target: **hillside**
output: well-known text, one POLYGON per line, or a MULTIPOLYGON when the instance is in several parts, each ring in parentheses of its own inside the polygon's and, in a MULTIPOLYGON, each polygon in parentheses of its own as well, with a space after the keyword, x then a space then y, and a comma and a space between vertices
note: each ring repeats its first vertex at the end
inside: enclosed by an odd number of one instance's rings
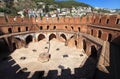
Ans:
POLYGON ((36 5, 37 3, 38 2, 44 2, 49 5, 53 5, 56 4, 59 6, 57 7, 66 8, 71 8, 72 6, 77 7, 77 6, 88 7, 92 7, 90 5, 83 3, 74 1, 74 0, 63 1, 51 0, 32 0, 35 1, 36 5))
MULTIPOLYGON (((17 15, 17 12, 20 10, 26 9, 31 8, 29 9, 38 8, 38 9, 41 8, 40 4, 37 3, 42 2, 43 2, 47 5, 52 5, 56 7, 57 9, 57 7, 60 8, 68 8, 80 6, 85 7, 92 7, 90 5, 83 3, 74 1, 74 0, 63 1, 51 0, 3 0, 4 4, 3 4, 1 8, 0 6, 0 12, 4 12, 8 14, 17 15)), ((1 5, 1 1, 0 3, 1 5)))

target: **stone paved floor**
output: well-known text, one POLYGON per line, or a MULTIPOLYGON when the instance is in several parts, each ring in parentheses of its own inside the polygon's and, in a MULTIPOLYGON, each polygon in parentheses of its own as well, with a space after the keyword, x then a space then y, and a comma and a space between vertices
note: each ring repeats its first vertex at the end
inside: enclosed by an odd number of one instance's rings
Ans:
MULTIPOLYGON (((89 73, 88 71, 92 72, 91 68, 94 68, 91 66, 89 66, 90 70, 88 68, 88 66, 84 66, 83 66, 86 60, 88 57, 80 50, 73 47, 64 46, 64 43, 59 41, 55 39, 54 39, 50 41, 50 43, 46 44, 48 43, 44 40, 37 42, 33 43, 33 42, 29 44, 27 48, 24 47, 20 49, 16 49, 9 57, 4 60, 5 61, 0 62, 0 79, 39 79, 38 77, 36 78, 36 75, 34 78, 34 74, 35 76, 38 71, 40 76, 40 73, 44 72, 43 76, 47 78, 45 79, 80 79, 82 75, 85 75, 85 76, 82 77, 86 77, 86 71, 88 73, 89 73), (43 63, 39 61, 38 60, 39 54, 44 52, 48 52, 48 50, 49 48, 49 52, 51 55, 50 61, 43 63), (23 68, 27 68, 27 71, 25 73, 21 73, 21 69, 23 68), (19 59, 22 57, 26 57, 26 59, 24 60, 19 59), (80 54, 83 54, 83 56, 80 56, 80 54), (74 74, 74 78, 71 77, 73 77, 72 74, 74 74), (81 70, 82 65, 83 67, 81 70), (47 46, 48 49, 46 49, 47 46), (64 56, 66 57, 63 57, 64 56)), ((42 79, 42 78, 43 77, 39 78, 42 79)))
POLYGON ((59 71, 58 75, 60 75, 61 71, 61 69, 66 69, 70 68, 72 73, 74 74, 74 68, 77 68, 81 66, 87 58, 86 54, 85 54, 78 49, 77 49, 73 47, 64 46, 64 43, 60 42, 57 40, 54 39, 50 41, 50 44, 47 44, 45 40, 40 41, 35 43, 30 43, 28 47, 29 48, 24 48, 18 49, 11 55, 14 60, 15 60, 17 64, 19 64, 21 68, 27 67, 29 69, 26 71, 31 71, 29 72, 34 73, 36 71, 45 71, 46 75, 47 74, 49 70, 57 70, 59 71), (51 54, 51 57, 49 61, 44 63, 43 63, 39 61, 38 60, 39 54, 45 52, 47 52, 48 51, 49 48, 49 53, 51 54), (21 57, 26 57, 26 59, 24 60, 20 60, 21 57), (67 55, 69 57, 63 57, 63 55, 67 55), (83 54, 83 56, 80 56, 80 54, 83 54), (59 48, 59 50, 55 50, 58 48, 59 48), (48 49, 45 49, 46 46, 48 49), (36 51, 33 51, 34 50, 36 51))

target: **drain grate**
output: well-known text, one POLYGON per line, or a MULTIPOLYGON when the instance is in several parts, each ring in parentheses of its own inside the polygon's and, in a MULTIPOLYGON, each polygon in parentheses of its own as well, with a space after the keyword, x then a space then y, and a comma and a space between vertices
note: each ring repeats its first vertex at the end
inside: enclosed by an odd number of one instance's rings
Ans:
POLYGON ((57 48, 56 50, 59 51, 61 49, 57 48))
POLYGON ((83 54, 80 54, 80 56, 83 56, 83 54))
POLYGON ((62 58, 65 58, 69 56, 66 54, 62 56, 64 57, 62 58))
POLYGON ((33 52, 37 52, 37 50, 35 49, 32 50, 33 52))
POLYGON ((60 65, 59 64, 58 68, 63 69, 64 69, 64 66, 60 65))
POLYGON ((25 60, 27 58, 25 57, 21 57, 20 60, 25 60))
POLYGON ((48 47, 45 47, 45 49, 48 49, 48 47))

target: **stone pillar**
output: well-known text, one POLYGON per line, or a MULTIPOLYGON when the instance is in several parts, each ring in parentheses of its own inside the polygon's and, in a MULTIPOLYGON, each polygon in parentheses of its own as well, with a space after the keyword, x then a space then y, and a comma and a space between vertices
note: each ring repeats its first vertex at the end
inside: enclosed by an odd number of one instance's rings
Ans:
POLYGON ((83 43, 82 39, 83 41, 82 36, 79 36, 78 39, 78 46, 77 47, 82 50, 83 50, 83 43))
POLYGON ((65 41, 65 46, 68 46, 68 40, 65 41))
POLYGON ((34 38, 33 36, 32 42, 36 42, 37 41, 35 36, 34 38))
POLYGON ((91 54, 91 48, 90 44, 88 44, 86 50, 87 57, 88 56, 92 55, 91 54))
POLYGON ((32 42, 36 42, 37 41, 36 36, 36 34, 34 32, 32 42))

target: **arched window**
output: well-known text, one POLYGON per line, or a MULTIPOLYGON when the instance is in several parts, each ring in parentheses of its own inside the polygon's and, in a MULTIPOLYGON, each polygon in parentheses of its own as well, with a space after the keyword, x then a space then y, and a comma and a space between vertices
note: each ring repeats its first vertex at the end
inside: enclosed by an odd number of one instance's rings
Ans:
POLYGON ((65 26, 65 29, 67 29, 67 26, 65 26))
POLYGON ((100 29, 98 32, 98 38, 101 38, 102 33, 100 29))
POLYGON ((44 29, 42 28, 44 27, 40 26, 40 30, 44 29))
POLYGON ((79 33, 81 29, 80 28, 79 26, 78 29, 79 33))
POLYGON ((10 28, 8 28, 8 33, 12 33, 12 29, 10 28))
POLYGON ((55 31, 56 27, 56 26, 54 26, 53 28, 55 31))
POLYGON ((74 30, 73 26, 71 26, 71 30, 74 30))
POLYGON ((91 29, 91 35, 93 35, 93 29, 91 29))
POLYGON ((100 18, 99 23, 101 23, 101 19, 100 18))
POLYGON ((49 30, 49 26, 47 26, 47 30, 49 30))
POLYGON ((107 19, 106 23, 108 24, 109 23, 109 19, 107 19))
POLYGON ((26 27, 26 31, 28 31, 28 27, 26 27))
POLYGON ((21 28, 19 26, 18 28, 18 32, 21 32, 21 28))

